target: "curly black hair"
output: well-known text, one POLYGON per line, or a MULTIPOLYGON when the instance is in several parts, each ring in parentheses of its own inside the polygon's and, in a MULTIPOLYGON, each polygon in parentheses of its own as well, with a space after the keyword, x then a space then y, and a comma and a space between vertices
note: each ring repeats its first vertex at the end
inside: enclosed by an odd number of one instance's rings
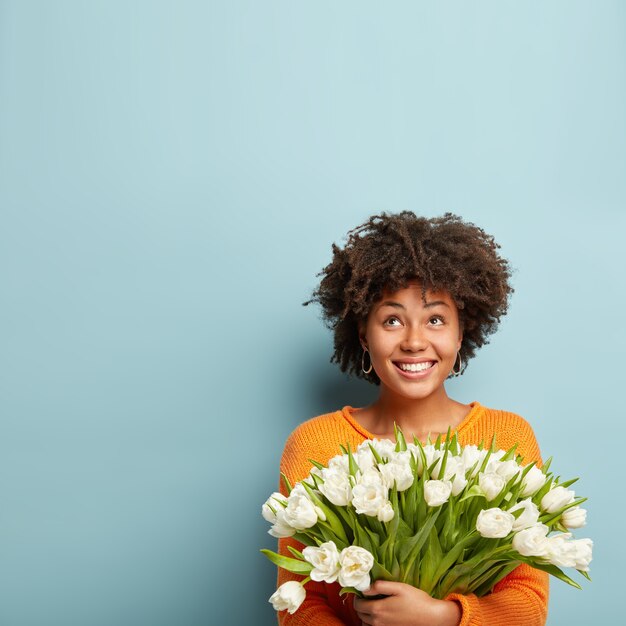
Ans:
POLYGON ((421 285, 423 299, 427 290, 445 290, 450 294, 458 309, 463 336, 460 354, 464 367, 497 328, 501 317, 507 312, 509 299, 514 290, 510 284, 511 270, 508 262, 498 254, 499 244, 481 228, 449 212, 434 218, 417 217, 412 211, 403 211, 397 214, 382 213, 371 217, 363 224, 349 231, 344 249, 332 244, 333 260, 316 276, 324 276, 304 306, 314 302, 321 304, 323 321, 334 333, 334 352, 330 361, 339 365, 342 372, 347 372, 379 385, 380 380, 373 369, 366 375, 361 368, 362 349, 359 339, 359 324, 365 321, 373 304, 381 298, 384 290, 394 291, 406 287, 410 280, 417 279, 421 285))

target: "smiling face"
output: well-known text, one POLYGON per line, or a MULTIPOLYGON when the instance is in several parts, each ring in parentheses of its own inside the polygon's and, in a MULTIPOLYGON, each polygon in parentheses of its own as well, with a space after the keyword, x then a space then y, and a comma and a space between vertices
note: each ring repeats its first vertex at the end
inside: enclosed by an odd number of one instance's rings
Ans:
POLYGON ((462 334, 457 307, 448 291, 426 291, 424 303, 420 284, 416 281, 410 281, 407 287, 394 292, 384 292, 382 298, 373 305, 366 322, 360 326, 360 337, 362 345, 368 349, 373 367, 381 382, 381 386, 385 392, 411 399, 424 399, 445 391, 443 385, 455 364, 462 340, 462 334))

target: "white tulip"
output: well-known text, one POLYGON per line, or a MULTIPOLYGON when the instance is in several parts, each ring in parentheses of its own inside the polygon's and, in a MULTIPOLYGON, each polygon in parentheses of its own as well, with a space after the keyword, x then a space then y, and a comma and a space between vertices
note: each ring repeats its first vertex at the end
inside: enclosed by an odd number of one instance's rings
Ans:
POLYGON ((439 506, 448 501, 452 490, 452 484, 450 481, 440 480, 427 480, 424 484, 424 498, 429 507, 435 507, 439 506))
POLYGON ((541 501, 541 506, 542 510, 548 513, 555 513, 567 505, 573 502, 575 498, 575 493, 573 490, 569 490, 561 486, 556 486, 545 494, 541 501))
POLYGON ((321 473, 324 482, 319 484, 319 491, 333 504, 339 506, 347 506, 350 502, 352 498, 352 487, 349 479, 349 475, 336 467, 334 468, 324 468, 321 473))
POLYGON ((537 506, 533 503, 531 499, 526 499, 519 502, 508 510, 511 513, 518 510, 523 510, 522 514, 518 517, 516 519, 513 524, 513 530, 516 532, 526 529, 537 524, 540 512, 537 506))
MULTIPOLYGON (((425 455, 427 468, 431 466, 433 462, 439 459, 443 456, 443 451, 436 449, 433 444, 428 444, 423 446, 423 450, 425 455)), ((418 452, 416 457, 418 462, 418 474, 421 476, 423 473, 424 468, 423 466, 422 455, 418 452)))
POLYGON ((476 523, 476 528, 481 536, 488 538, 501 538, 505 537, 511 532, 515 519, 513 515, 496 507, 480 511, 476 523))
POLYGON ((378 516, 378 512, 384 505, 387 500, 388 491, 383 482, 381 474, 377 471, 372 469, 364 473, 358 480, 352 491, 352 503, 357 513, 372 516, 378 516))
POLYGON ((340 564, 339 562, 340 554, 335 543, 331 541, 320 544, 319 548, 311 546, 304 548, 302 553, 306 561, 313 565, 313 569, 310 574, 311 579, 318 582, 322 582, 332 583, 336 581, 340 570, 340 564))
POLYGON ((525 476, 523 480, 523 487, 520 495, 523 497, 529 497, 534 495, 546 483, 546 475, 536 466, 532 466, 531 468, 525 476))
POLYGON ((519 472, 520 467, 518 463, 514 460, 510 460, 508 461, 500 461, 498 466, 496 470, 497 473, 504 478, 505 482, 507 482, 514 476, 519 472))
POLYGON ((284 521, 290 526, 298 530, 302 530, 311 527, 317 523, 318 519, 325 519, 324 515, 313 503, 304 487, 299 482, 292 490, 288 498, 288 504, 284 511, 284 521))
POLYGON ((584 571, 589 571, 589 565, 592 559, 592 551, 593 543, 591 539, 587 538, 576 540, 574 540, 576 551, 575 560, 576 562, 574 566, 577 570, 584 571))
POLYGON ((393 507, 390 501, 386 501, 379 509, 377 513, 377 519, 382 522, 388 522, 392 520, 395 514, 393 507))
POLYGON ((405 457, 401 457, 379 466, 379 470, 383 478, 385 486, 390 489, 395 485, 398 491, 403 491, 409 488, 414 483, 414 476, 409 461, 405 457))
POLYGON ((338 576, 339 582, 343 587, 353 587, 362 592, 370 586, 370 571, 374 564, 374 558, 370 552, 358 546, 350 546, 343 549, 340 555, 340 561, 341 569, 338 576))
POLYGON ((385 487, 383 477, 379 470, 375 468, 370 468, 361 473, 357 480, 357 484, 361 485, 365 485, 380 486, 385 487))
POLYGON ((293 528, 282 519, 281 521, 280 519, 267 531, 270 535, 276 538, 284 538, 293 536, 297 531, 297 529, 293 528))
POLYGON ((344 472, 344 473, 349 474, 349 459, 348 455, 342 455, 337 455, 331 458, 328 462, 328 469, 337 469, 344 472))
POLYGON ((486 473, 479 473, 479 486, 485 495, 486 498, 489 502, 496 498, 501 492, 505 485, 505 481, 503 477, 494 472, 486 473))
POLYGON ((566 510, 562 515, 561 521, 566 528, 571 529, 582 528, 586 523, 586 519, 587 511, 579 506, 577 506, 566 510))
POLYGON ((365 440, 357 449, 358 450, 364 449, 370 451, 369 444, 373 446, 379 455, 383 460, 387 460, 395 454, 395 443, 388 439, 379 440, 379 439, 365 440))
POLYGON ((551 563, 560 567, 572 567, 584 571, 589 571, 589 564, 592 559, 592 550, 593 542, 589 539, 583 539, 577 540, 571 539, 571 533, 565 533, 548 539, 548 557, 551 563))
POLYGON ((274 492, 262 506, 262 514, 265 520, 274 525, 267 531, 270 535, 276 538, 280 538, 291 537, 296 533, 296 529, 289 525, 285 519, 285 507, 280 502, 287 503, 288 499, 280 493, 274 492))
POLYGON ((527 557, 532 556, 545 557, 548 553, 548 541, 547 534, 549 530, 547 526, 543 524, 537 524, 518 532, 514 535, 512 543, 513 548, 522 555, 527 557))
POLYGON ((575 543, 571 538, 571 533, 566 533, 548 538, 547 555, 549 562, 559 567, 573 567, 576 565, 577 547, 575 543))
POLYGON ((479 450, 476 445, 467 445, 462 449, 461 458, 466 472, 473 468, 474 468, 470 476, 473 477, 478 473, 480 466, 486 454, 486 450, 479 450))
POLYGON ((493 451, 490 457, 490 460, 501 460, 502 458, 506 453, 506 451, 501 449, 500 449, 493 451))
POLYGON ((465 475, 466 469, 461 458, 462 457, 448 457, 446 464, 446 468, 444 474, 444 479, 452 481, 452 488, 451 493, 455 496, 460 494, 467 485, 468 481, 465 475))
POLYGON ((279 502, 287 503, 287 498, 282 494, 278 492, 274 492, 262 506, 262 515, 265 520, 274 525, 278 520, 276 512, 284 511, 284 506, 279 502))
POLYGON ((358 466, 360 471, 364 472, 376 467, 376 461, 371 449, 368 447, 357 451, 354 454, 354 459, 358 466))
POLYGON ((269 599, 276 611, 286 610, 292 615, 300 607, 306 596, 306 592, 302 584, 297 581, 288 581, 279 587, 273 595, 269 599))

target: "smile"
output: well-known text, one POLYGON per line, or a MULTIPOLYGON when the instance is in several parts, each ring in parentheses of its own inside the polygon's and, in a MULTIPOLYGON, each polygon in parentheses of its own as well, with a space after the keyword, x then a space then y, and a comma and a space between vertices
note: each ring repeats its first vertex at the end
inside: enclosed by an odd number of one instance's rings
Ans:
POLYGON ((437 365, 437 361, 424 361, 416 363, 412 363, 394 362, 394 365, 402 378, 415 382, 424 380, 430 377, 437 365))
POLYGON ((424 361, 426 362, 414 363, 394 363, 394 365, 403 371, 408 372, 420 372, 431 368, 435 363, 434 361, 424 361))

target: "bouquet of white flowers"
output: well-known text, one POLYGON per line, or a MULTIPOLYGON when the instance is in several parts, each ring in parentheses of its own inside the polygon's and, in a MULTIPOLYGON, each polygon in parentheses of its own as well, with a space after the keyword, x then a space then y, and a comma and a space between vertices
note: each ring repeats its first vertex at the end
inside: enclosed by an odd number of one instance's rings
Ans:
POLYGON ((408 444, 399 428, 395 429, 397 444, 389 440, 366 440, 354 452, 341 446, 343 454, 331 458, 327 467, 314 461, 309 477, 292 487, 283 474, 289 497, 274 492, 261 508, 264 518, 273 525, 268 532, 275 537, 292 537, 306 546, 301 552, 289 546, 293 559, 268 550, 261 550, 276 565, 307 578, 282 584, 269 600, 276 610, 296 611, 305 597, 304 585, 310 580, 340 583, 343 592, 360 594, 378 579, 408 583, 440 599, 453 592, 484 595, 521 563, 526 563, 580 588, 561 568, 573 567, 587 578, 592 554, 591 539, 573 539, 569 530, 584 526, 587 512, 579 506, 586 498, 577 497, 570 487, 577 479, 562 482, 549 471, 550 459, 540 469, 533 463, 523 466, 514 446, 507 451, 495 449, 495 437, 489 449, 476 445, 459 446, 456 435, 422 445, 417 439, 408 444))

